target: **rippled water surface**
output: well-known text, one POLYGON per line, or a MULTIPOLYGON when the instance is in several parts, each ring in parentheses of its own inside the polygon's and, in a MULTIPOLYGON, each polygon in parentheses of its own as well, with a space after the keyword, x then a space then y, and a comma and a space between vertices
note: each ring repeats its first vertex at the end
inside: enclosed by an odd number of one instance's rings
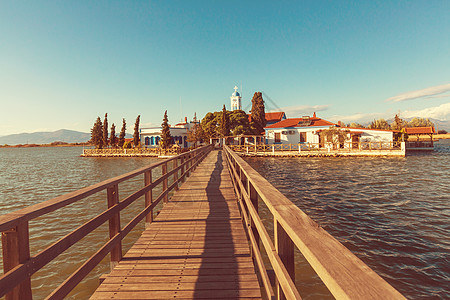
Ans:
MULTIPOLYGON (((83 158, 79 156, 82 152, 82 147, 59 147, 57 148, 0 148, 0 215, 20 209, 64 194, 157 162, 156 158, 83 158)), ((99 213, 107 207, 106 192, 101 192, 84 200, 34 220, 30 222, 30 241, 31 255, 34 255, 99 213)), ((73 247, 62 254, 53 262, 33 275, 32 282, 34 299, 43 299, 107 241, 109 237, 107 223, 83 239, 73 247)), ((68 299, 88 299, 98 285, 99 276, 109 272, 109 255, 68 297, 68 299)), ((119 195, 121 200, 143 186, 143 175, 125 183, 119 184, 119 195)), ((122 227, 144 207, 144 199, 140 198, 121 214, 121 223, 122 227)), ((142 222, 123 242, 123 251, 127 251, 143 229, 142 222)), ((153 175, 158 177, 158 172, 153 175)))
MULTIPOLYGON (((435 153, 409 155, 404 158, 391 158, 387 157, 365 158, 245 158, 250 164, 293 202, 404 295, 408 298, 415 299, 446 298, 450 296, 450 140, 442 140, 436 144, 435 153)), ((303 282, 303 295, 301 283, 297 280, 301 294, 307 298, 322 298, 328 295, 323 294, 320 287, 314 288, 303 282)), ((309 273, 303 270, 304 265, 300 263, 297 267, 296 274, 309 273)))

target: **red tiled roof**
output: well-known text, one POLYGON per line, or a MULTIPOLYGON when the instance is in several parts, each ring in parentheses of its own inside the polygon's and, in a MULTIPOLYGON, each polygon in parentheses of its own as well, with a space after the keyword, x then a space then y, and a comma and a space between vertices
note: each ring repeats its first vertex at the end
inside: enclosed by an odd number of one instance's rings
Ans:
POLYGON ((436 133, 434 127, 408 127, 406 128, 405 129, 407 134, 414 134, 418 135, 423 134, 432 134, 436 133))
POLYGON ((330 126, 335 125, 337 124, 316 117, 316 118, 313 117, 308 119, 300 118, 289 118, 276 123, 268 126, 264 128, 276 128, 295 127, 303 127, 324 126, 330 126), (306 126, 302 126, 298 124, 300 123, 305 122, 308 122, 309 120, 310 124, 306 126))
MULTIPOLYGON (((266 112, 265 115, 266 122, 280 121, 285 113, 283 112, 266 112)), ((248 114, 248 118, 251 123, 251 114, 248 114)))
POLYGON ((267 112, 269 113, 265 113, 265 117, 267 122, 275 121, 279 120, 278 121, 282 120, 284 113, 285 112, 267 112))

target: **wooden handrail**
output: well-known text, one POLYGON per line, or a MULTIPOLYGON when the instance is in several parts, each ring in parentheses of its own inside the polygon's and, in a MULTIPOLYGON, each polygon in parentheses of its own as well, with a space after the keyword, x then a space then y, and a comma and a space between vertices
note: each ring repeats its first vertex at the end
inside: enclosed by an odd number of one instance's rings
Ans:
POLYGON ((67 295, 107 254, 111 252, 111 262, 112 268, 121 258, 121 241, 144 217, 147 223, 152 222, 153 209, 162 199, 166 199, 169 193, 177 187, 211 150, 212 146, 208 145, 151 165, 104 181, 90 186, 52 199, 5 215, 0 216, 0 229, 2 236, 4 274, 0 276, 0 297, 6 295, 6 299, 32 299, 31 283, 31 276, 77 242, 109 220, 109 229, 110 239, 76 271, 70 275, 47 299, 60 299, 67 295), (34 256, 30 257, 28 225, 29 221, 92 195, 106 189, 107 191, 108 208, 73 231, 55 242, 34 256), (118 184, 141 174, 144 174, 144 187, 120 201, 118 197, 118 184), (120 222, 120 212, 145 194, 145 208, 127 224, 121 229, 120 222), (162 183, 163 189, 160 195, 153 201, 152 196, 152 189, 162 183), (159 178, 152 180, 151 171, 160 166, 164 170, 159 178), (167 172, 167 163, 173 161, 173 168, 167 172), (168 187, 168 179, 173 176, 173 182, 168 187), (181 164, 177 164, 180 158, 181 164))
POLYGON ((354 151, 377 150, 401 150, 401 142, 385 142, 381 141, 375 142, 356 142, 349 141, 334 145, 328 142, 322 144, 318 143, 314 143, 306 142, 308 143, 288 144, 259 144, 253 145, 249 144, 241 145, 227 145, 232 150, 238 152, 264 152, 287 151, 328 151, 328 147, 334 151, 340 151, 345 152, 354 151))
MULTIPOLYGON (((273 186, 247 163, 227 146, 223 146, 226 159, 241 206, 243 216, 247 226, 247 231, 253 244, 251 224, 254 223, 273 269, 278 283, 278 298, 296 299, 300 297, 294 285, 293 262, 294 258, 293 245, 300 251, 335 298, 340 299, 405 299, 402 295, 308 216, 273 186), (271 240, 258 214, 255 203, 251 201, 248 191, 253 189, 267 207, 274 219, 274 241, 271 240)), ((259 254, 254 256, 258 266, 263 265, 259 254)), ((258 250, 259 244, 251 249, 258 250)), ((271 290, 265 286, 266 291, 271 290)), ((268 298, 272 297, 268 292, 268 298)))

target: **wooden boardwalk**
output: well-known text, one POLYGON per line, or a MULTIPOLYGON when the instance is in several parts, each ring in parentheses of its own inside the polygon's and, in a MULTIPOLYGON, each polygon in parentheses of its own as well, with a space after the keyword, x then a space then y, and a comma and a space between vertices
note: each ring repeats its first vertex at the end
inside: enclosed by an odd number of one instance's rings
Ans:
POLYGON ((90 299, 244 299, 261 299, 260 288, 254 268, 230 176, 221 151, 212 151, 174 195, 147 229, 114 269, 105 279, 90 299))

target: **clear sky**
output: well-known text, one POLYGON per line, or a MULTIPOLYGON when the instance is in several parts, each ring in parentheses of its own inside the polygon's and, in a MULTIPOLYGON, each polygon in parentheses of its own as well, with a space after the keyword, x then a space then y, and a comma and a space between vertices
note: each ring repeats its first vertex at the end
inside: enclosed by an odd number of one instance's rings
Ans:
POLYGON ((399 111, 403 117, 420 116, 450 121, 450 1, 429 0, 419 1, 106 1, 34 1, 0 1, 0 136, 14 133, 68 129, 89 132, 96 117, 108 112, 109 125, 114 122, 120 128, 122 118, 126 118, 130 133, 137 115, 141 114, 141 127, 159 125, 166 109, 171 123, 176 123, 186 116, 191 120, 195 111, 200 119, 209 111, 219 111, 224 103, 230 108, 230 97, 234 86, 242 87, 243 107, 249 109, 252 95, 257 91, 263 91, 276 105, 266 99, 266 109, 282 108, 290 118, 311 114, 316 110, 318 116, 330 120, 367 122, 375 118, 391 118, 399 111))

